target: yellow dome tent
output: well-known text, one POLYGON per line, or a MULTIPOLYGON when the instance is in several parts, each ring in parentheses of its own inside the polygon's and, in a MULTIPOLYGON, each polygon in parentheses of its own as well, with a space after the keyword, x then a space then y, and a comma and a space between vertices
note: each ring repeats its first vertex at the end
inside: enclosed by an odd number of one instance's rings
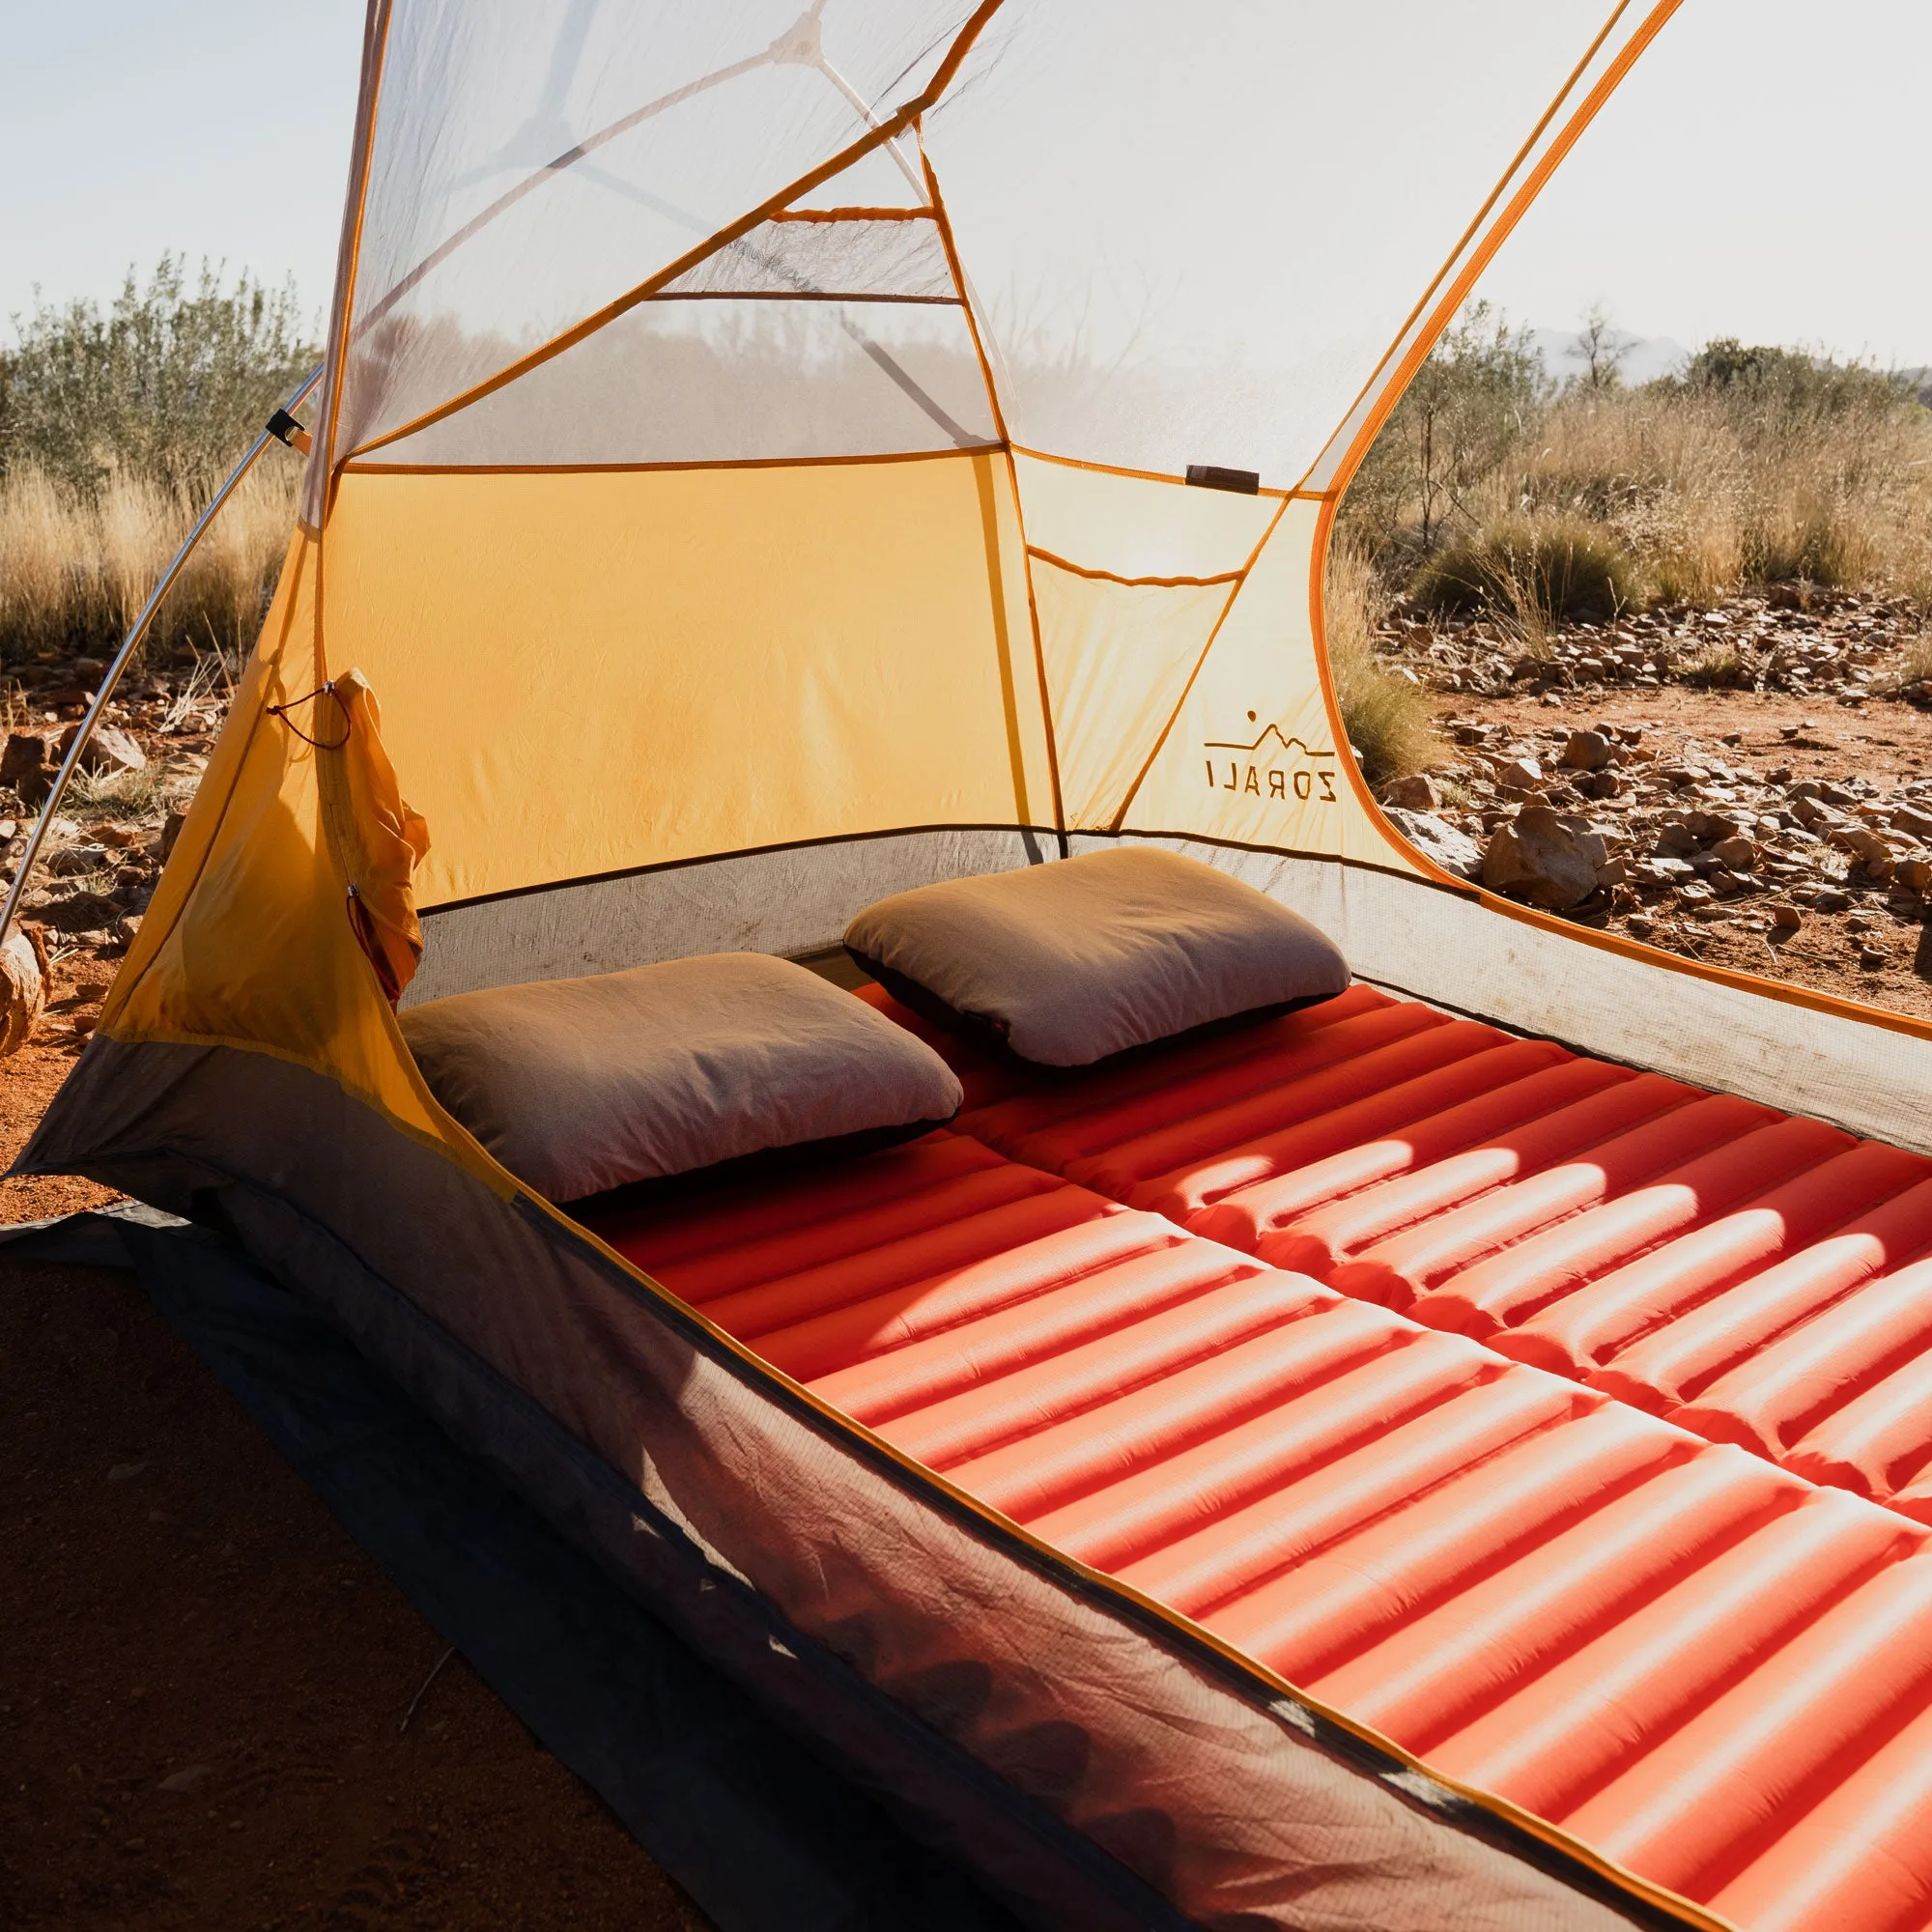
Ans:
POLYGON ((393 1003, 734 949, 809 955, 886 893, 1150 838, 1229 870, 1316 920, 1367 980, 1445 1009, 1925 1150, 1926 1028, 1582 933, 1441 874, 1380 816, 1349 753, 1322 648, 1322 570, 1336 500, 1402 389, 1514 225, 1674 8, 1587 0, 1080 6, 994 0, 756 0, 480 10, 443 0, 371 0, 337 279, 299 525, 259 643, 179 842, 86 1052, 24 1159, 223 1221, 279 1272, 322 1300, 462 1438, 483 1447, 673 1623, 1043 1923, 1145 1922, 1037 1821, 1049 1819, 1190 1923, 1441 1926, 1721 1922, 1503 1800, 1453 1784, 1156 1603, 1060 1554, 787 1379, 511 1177, 433 1099, 406 1046, 393 1003), (726 1599, 741 1585, 780 1610, 805 1658, 753 1653, 726 1599))

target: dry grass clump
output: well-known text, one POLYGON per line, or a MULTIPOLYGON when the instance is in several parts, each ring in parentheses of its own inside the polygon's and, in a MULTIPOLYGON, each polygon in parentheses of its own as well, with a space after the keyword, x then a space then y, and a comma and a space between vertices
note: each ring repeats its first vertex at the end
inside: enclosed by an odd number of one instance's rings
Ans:
POLYGON ((1549 515, 1512 514, 1494 518, 1453 539, 1425 559, 1411 583, 1411 594, 1428 608, 1463 611, 1486 609, 1512 616, 1525 637, 1537 636, 1543 623, 1556 618, 1606 621, 1644 600, 1646 587, 1638 563, 1611 527, 1572 512, 1549 515))
MULTIPOLYGON (((115 475, 93 494, 60 486, 34 464, 0 472, 0 659, 15 662, 43 651, 103 650, 123 636, 186 534, 198 510, 189 500, 139 476, 115 475)), ((150 639, 162 649, 186 642, 238 658, 251 647, 294 526, 298 465, 270 451, 238 489, 201 542, 157 615, 150 639)))
POLYGON ((1747 582, 1797 582, 1923 594, 1925 547, 1932 528, 1932 420, 1922 409, 1886 390, 1812 404, 1665 382, 1608 398, 1573 396, 1551 408, 1522 467, 1522 499, 1539 508, 1592 518, 1611 531, 1640 564, 1654 595, 1671 601, 1710 602, 1747 582))
POLYGON ((1375 656, 1374 638, 1393 600, 1365 550, 1353 542, 1338 541, 1331 546, 1326 566, 1323 611, 1327 654, 1344 725, 1366 779, 1373 785, 1427 768, 1440 753, 1430 702, 1421 687, 1383 668, 1375 656))

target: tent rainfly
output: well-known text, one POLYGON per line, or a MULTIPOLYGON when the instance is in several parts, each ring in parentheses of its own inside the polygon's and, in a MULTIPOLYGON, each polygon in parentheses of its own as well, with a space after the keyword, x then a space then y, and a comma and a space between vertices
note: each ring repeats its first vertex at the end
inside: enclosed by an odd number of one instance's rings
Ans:
MULTIPOLYGON (((1874 1824, 1819 1825, 1799 1863, 1778 1812, 1676 1864, 1587 1824, 1588 1790, 1548 1814, 1441 1771, 1164 1600, 1071 1555, 805 1386, 505 1171, 430 1094, 399 1029, 399 1003, 733 950, 806 956, 896 890, 1151 839, 1236 875, 1315 921, 1376 988, 1915 1151, 1931 1150, 1932 1033, 1917 1023, 1665 956, 1494 898, 1433 867, 1377 810, 1344 735, 1323 647, 1322 571, 1338 497, 1410 377, 1522 213, 1673 12, 1674 1, 1547 0, 1064 4, 1054 0, 537 0, 509 11, 439 0, 370 0, 338 271, 299 520, 261 638, 172 858, 90 1043, 22 1164, 91 1175, 176 1211, 217 1216, 703 1650, 1039 1925, 1717 1926, 1750 1893, 1763 1925, 1922 1926, 1932 1884, 1874 1824)), ((1903 1764, 1859 1817, 1924 1800, 1924 1757, 1903 1764)), ((1839 1801, 1822 1774, 1779 1802, 1807 1820, 1839 1801)))

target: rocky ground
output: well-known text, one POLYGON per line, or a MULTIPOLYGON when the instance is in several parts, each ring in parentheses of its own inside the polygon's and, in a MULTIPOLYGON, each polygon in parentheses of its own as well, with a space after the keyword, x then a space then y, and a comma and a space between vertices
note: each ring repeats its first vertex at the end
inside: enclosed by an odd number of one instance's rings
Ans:
POLYGON ((1492 621, 1436 619, 1399 606, 1377 638, 1383 662, 1435 696, 1446 752, 1432 771, 1384 789, 1397 821, 1446 867, 1526 902, 1690 956, 1932 1019, 1932 685, 1915 676, 1926 642, 1905 608, 1866 596, 1739 598, 1719 611, 1657 611, 1605 626, 1563 625, 1528 648, 1492 621))
MULTIPOLYGON (((228 678, 218 657, 185 651, 126 680, 84 756, 83 769, 65 798, 22 903, 25 923, 37 924, 55 958, 99 960, 110 969, 137 929, 154 885, 207 761, 207 752, 225 709, 228 678)), ((4 839, 8 881, 73 729, 105 668, 99 659, 49 659, 13 668, 0 691, 0 715, 8 730, 0 757, 0 841, 4 839)), ((66 1023, 86 1031, 84 1014, 66 1023)))

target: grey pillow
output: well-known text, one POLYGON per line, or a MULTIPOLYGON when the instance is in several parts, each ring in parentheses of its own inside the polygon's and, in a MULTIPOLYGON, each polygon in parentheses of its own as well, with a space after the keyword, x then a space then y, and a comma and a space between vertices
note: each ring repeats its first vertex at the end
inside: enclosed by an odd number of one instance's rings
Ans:
POLYGON ((1278 1010, 1333 997, 1348 987, 1350 970, 1339 948, 1309 922, 1216 869, 1158 847, 1134 845, 1002 873, 949 881, 888 897, 864 911, 845 933, 846 949, 890 989, 934 1017, 992 1030, 1021 1058, 1050 1065, 1076 1066, 1238 1015, 1278 1010))
POLYGON ((758 1151, 890 1129, 919 1130, 952 1118, 963 1099, 957 1078, 927 1046, 862 1002, 796 964, 757 953, 702 956, 593 977, 528 983, 452 996, 403 1012, 401 1028, 433 1094, 503 1165, 549 1199, 572 1200, 636 1181, 690 1172, 758 1151))

